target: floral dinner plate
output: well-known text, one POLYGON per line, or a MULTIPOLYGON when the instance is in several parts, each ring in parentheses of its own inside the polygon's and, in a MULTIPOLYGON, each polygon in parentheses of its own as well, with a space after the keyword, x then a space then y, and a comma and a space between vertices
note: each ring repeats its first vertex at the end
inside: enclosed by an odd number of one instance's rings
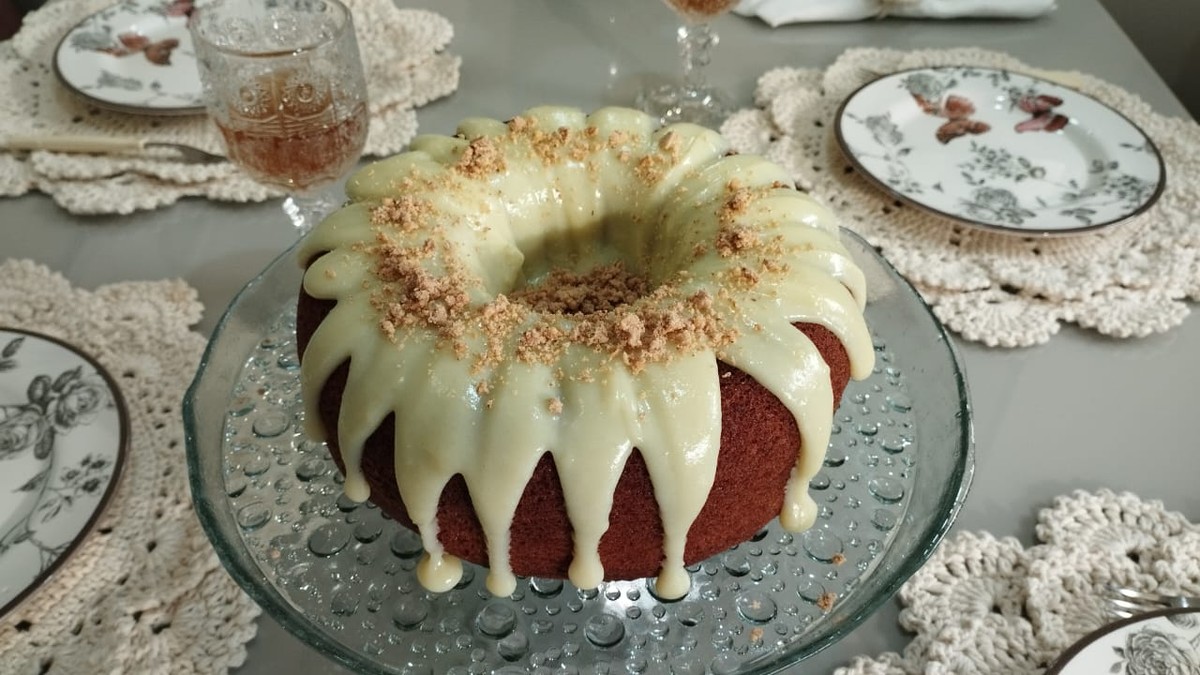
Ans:
POLYGON ((1124 673, 1128 675, 1163 675, 1200 673, 1200 609, 1195 608, 1161 610, 1137 616, 1110 624, 1085 637, 1065 652, 1048 671, 1046 675, 1091 675, 1097 673, 1124 673))
POLYGON ((10 611, 57 569, 88 533, 113 492, 123 469, 128 431, 128 419, 122 397, 110 376, 88 356, 52 338, 14 328, 0 328, 0 617, 10 611))
POLYGON ((948 218, 989 230, 1027 235, 1056 235, 1086 232, 1125 221, 1149 208, 1163 191, 1166 170, 1156 147, 1144 132, 1121 114, 1090 97, 1056 83, 1009 71, 970 67, 943 67, 904 71, 879 78, 857 90, 843 104, 836 117, 836 139, 847 157, 866 177, 901 200, 948 218))
POLYGON ((85 19, 66 34, 56 49, 54 60, 54 70, 60 81, 70 90, 98 106, 122 112, 163 115, 188 115, 204 113, 202 88, 186 19, 192 10, 192 0, 124 0, 85 19))

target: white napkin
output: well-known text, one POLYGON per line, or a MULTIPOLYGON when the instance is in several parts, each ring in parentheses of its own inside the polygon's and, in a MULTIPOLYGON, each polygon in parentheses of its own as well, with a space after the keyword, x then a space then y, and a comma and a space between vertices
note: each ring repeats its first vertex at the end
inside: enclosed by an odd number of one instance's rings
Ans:
POLYGON ((1008 18, 1033 18, 1052 11, 1055 7, 1055 0, 744 0, 734 9, 737 14, 758 17, 773 27, 793 22, 829 22, 854 21, 887 16, 942 19, 973 17, 1008 18))

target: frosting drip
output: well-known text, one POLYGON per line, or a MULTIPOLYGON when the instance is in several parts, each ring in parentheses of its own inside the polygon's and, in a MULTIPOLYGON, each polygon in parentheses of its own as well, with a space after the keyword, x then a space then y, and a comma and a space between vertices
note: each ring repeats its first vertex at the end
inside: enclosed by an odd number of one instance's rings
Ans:
MULTIPOLYGON (((839 337, 849 353, 852 377, 864 378, 873 367, 873 347, 861 313, 865 300, 864 277, 839 243, 835 221, 824 208, 789 187, 785 171, 757 157, 731 155, 718 133, 688 124, 657 129, 653 118, 636 111, 608 107, 586 116, 573 108, 538 108, 507 123, 480 118, 462 122, 457 137, 419 136, 409 152, 360 169, 346 185, 351 203, 314 229, 301 247, 306 292, 337 304, 313 334, 302 360, 301 383, 310 435, 324 439, 316 408, 321 388, 339 364, 351 364, 338 421, 347 495, 361 501, 370 495, 360 464, 365 441, 388 416, 394 414, 396 483, 427 552, 418 569, 421 582, 434 591, 453 587, 462 567, 438 542, 437 508, 442 489, 457 473, 464 477, 487 540, 490 592, 508 596, 517 582, 508 562, 509 527, 526 484, 543 455, 550 452, 562 483, 575 542, 569 578, 577 587, 596 587, 605 577, 598 550, 624 464, 637 447, 647 464, 664 528, 664 552, 656 591, 665 598, 683 596, 689 584, 683 561, 686 537, 713 484, 721 431, 718 359, 749 373, 791 410, 803 439, 781 516, 788 529, 805 529, 817 514, 806 487, 824 459, 834 405, 828 370, 817 349, 792 322, 820 323, 839 337), (623 276, 618 293, 552 308, 530 301, 549 285, 594 276, 602 267, 605 277, 623 276)), ((568 289, 551 297, 575 298, 589 289, 568 289)))

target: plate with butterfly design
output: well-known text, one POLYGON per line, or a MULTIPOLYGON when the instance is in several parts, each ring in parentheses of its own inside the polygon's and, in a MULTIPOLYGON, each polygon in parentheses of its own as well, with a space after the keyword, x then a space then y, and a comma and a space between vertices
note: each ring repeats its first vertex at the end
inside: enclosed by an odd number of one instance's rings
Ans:
POLYGON ((60 567, 86 538, 115 491, 124 467, 129 426, 127 411, 115 382, 96 361, 73 347, 51 337, 15 328, 0 328, 0 617, 14 609, 60 567))
POLYGON ((191 115, 204 113, 203 92, 191 39, 187 27, 188 18, 193 9, 192 0, 124 0, 86 18, 65 34, 55 51, 54 70, 60 82, 69 90, 96 106, 120 112, 159 115, 191 115))
POLYGON ((991 231, 1032 236, 1067 235, 1093 231, 1125 222, 1150 208, 1160 196, 1166 180, 1164 163, 1153 141, 1128 118, 1094 98, 1057 83, 1011 71, 975 67, 957 66, 907 70, 883 76, 861 87, 847 98, 836 115, 835 136, 848 161, 868 180, 897 199, 955 221, 991 231))

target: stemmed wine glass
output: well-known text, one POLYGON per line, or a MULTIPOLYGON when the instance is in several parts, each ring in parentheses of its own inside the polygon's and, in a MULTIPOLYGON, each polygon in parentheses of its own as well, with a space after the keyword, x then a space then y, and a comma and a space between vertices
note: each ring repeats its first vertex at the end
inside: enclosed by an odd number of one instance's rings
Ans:
POLYGON ((197 7, 189 22, 209 114, 223 137, 229 159, 258 182, 286 189, 290 196, 283 202, 284 211, 303 233, 344 201, 334 188, 340 178, 354 166, 362 154, 368 127, 366 83, 350 11, 338 0, 218 0, 197 7))
POLYGON ((740 0, 664 0, 684 22, 676 31, 683 64, 683 81, 665 84, 643 91, 638 95, 636 103, 640 109, 658 117, 665 123, 690 122, 711 127, 717 127, 732 110, 725 95, 707 84, 703 70, 710 60, 711 50, 718 42, 718 36, 707 22, 733 8, 740 0))

